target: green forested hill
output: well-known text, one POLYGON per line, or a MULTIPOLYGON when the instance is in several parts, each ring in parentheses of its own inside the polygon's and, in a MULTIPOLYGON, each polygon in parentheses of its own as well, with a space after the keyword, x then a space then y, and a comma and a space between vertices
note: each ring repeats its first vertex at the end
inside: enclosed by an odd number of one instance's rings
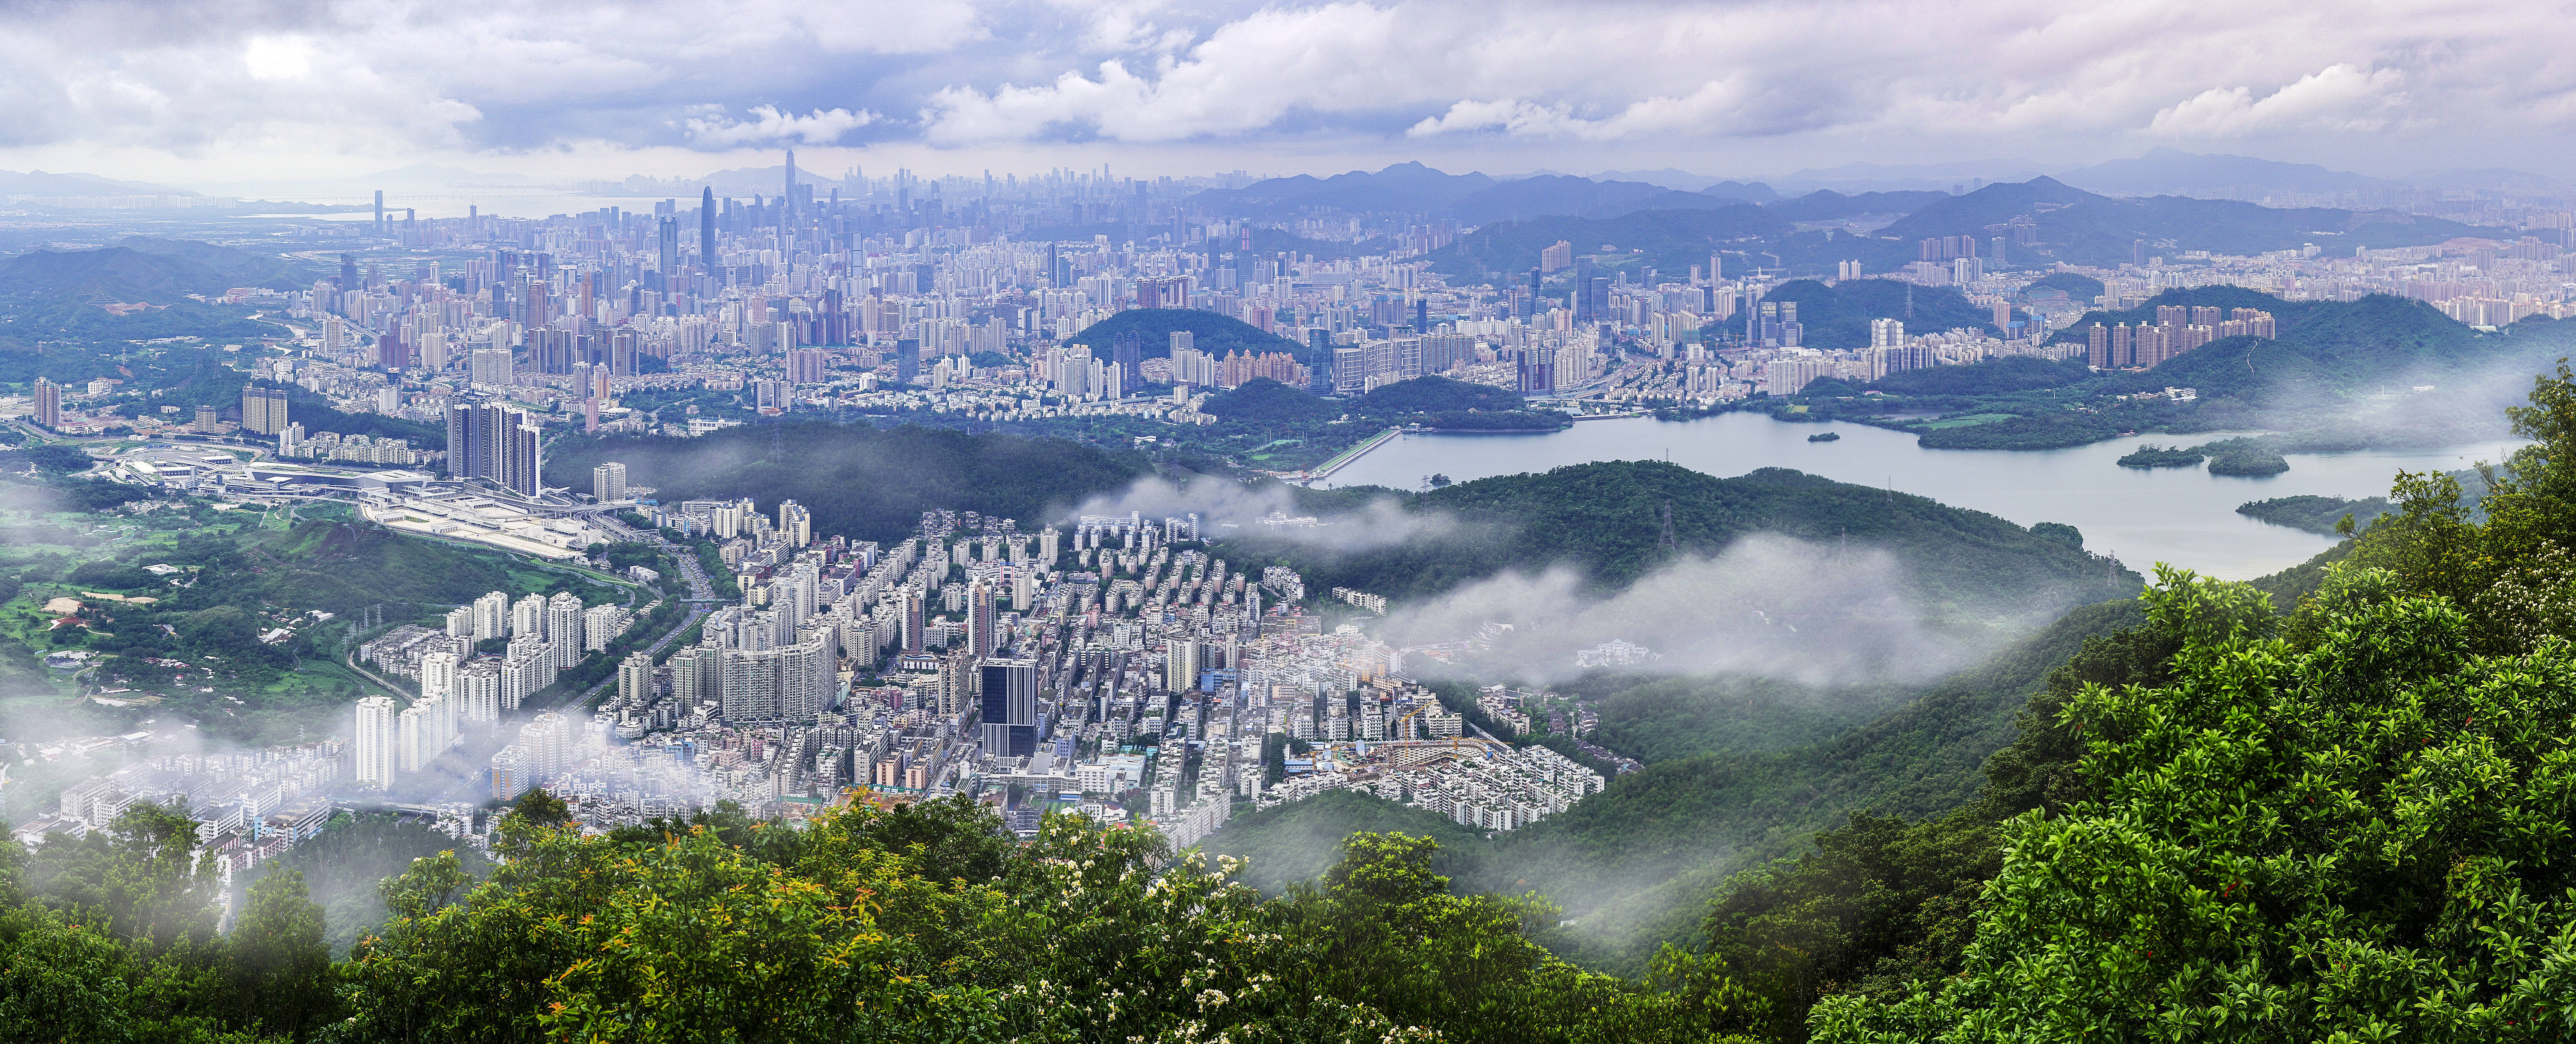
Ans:
POLYGON ((610 460, 627 464, 630 483, 653 488, 660 500, 752 497, 767 511, 783 499, 794 499, 811 509, 818 533, 897 542, 917 529, 924 509, 970 510, 1018 521, 1031 530, 1093 495, 1116 492, 1149 470, 1142 458, 1068 441, 906 426, 891 428, 799 422, 730 428, 698 438, 623 435, 604 438, 573 437, 548 449, 545 482, 586 490, 593 466, 610 460))
POLYGON ((1407 511, 1454 518, 1464 530, 1372 551, 1338 554, 1243 542, 1307 572, 1310 588, 1349 586, 1399 599, 1436 593, 1469 579, 1562 563, 1583 569, 1597 591, 1618 590, 1670 558, 1661 547, 1662 513, 1669 506, 1676 551, 1711 555, 1758 531, 1837 546, 1885 549, 1908 569, 1900 584, 1940 611, 1984 618, 2023 618, 2041 609, 2134 592, 2141 581, 2132 573, 2109 574, 2104 560, 1991 515, 1949 507, 1926 498, 1851 485, 1784 469, 1765 469, 1727 480, 1661 461, 1614 461, 1462 483, 1410 499, 1407 511))
MULTIPOLYGON (((1857 810, 1912 819, 1945 813, 1976 798, 1987 758, 2013 742, 2022 706, 2088 639, 2136 626, 2143 620, 2137 602, 2122 599, 2077 609, 1982 664, 1918 690, 1891 713, 1822 741, 1792 747, 1710 753, 1655 762, 1559 815, 1471 846, 1448 845, 1443 866, 1465 886, 1508 893, 1535 890, 1566 906, 1575 923, 1558 950, 1588 964, 1633 973, 1665 941, 1685 941, 1695 932, 1708 892, 1737 870, 1802 851, 1811 836, 1857 810)), ((1370 799, 1292 805, 1260 814, 1240 836, 1232 823, 1209 843, 1214 850, 1268 856, 1291 871, 1308 865, 1307 842, 1342 830, 1427 829, 1401 809, 1370 799)))
POLYGON ((1090 346, 1095 358, 1106 360, 1117 335, 1132 333, 1141 337, 1141 358, 1167 358, 1170 354, 1170 334, 1180 331, 1192 332, 1194 350, 1220 357, 1240 350, 1248 354, 1287 353, 1311 363, 1309 348, 1228 316, 1202 310, 1181 308, 1125 309, 1077 333, 1070 342, 1090 346))
POLYGON ((1525 400, 1518 392, 1456 380, 1437 375, 1428 375, 1382 386, 1360 397, 1352 406, 1353 412, 1381 416, 1475 410, 1486 411, 1507 411, 1520 409, 1525 400))
POLYGON ((1830 286, 1816 280, 1797 280, 1780 285, 1764 295, 1763 302, 1796 301, 1806 346, 1827 349, 1859 348, 1869 346, 1869 322, 1874 319, 1904 318, 1909 332, 1918 333, 1962 328, 1994 334, 1991 313, 1968 302, 1955 287, 1921 287, 1884 279, 1846 280, 1830 286))
POLYGON ((76 251, 36 250, 0 262, 0 296, 37 295, 82 298, 102 296, 118 300, 173 304, 189 293, 214 294, 232 287, 255 285, 287 290, 305 281, 288 261, 199 242, 163 240, 134 236, 100 249, 76 251))

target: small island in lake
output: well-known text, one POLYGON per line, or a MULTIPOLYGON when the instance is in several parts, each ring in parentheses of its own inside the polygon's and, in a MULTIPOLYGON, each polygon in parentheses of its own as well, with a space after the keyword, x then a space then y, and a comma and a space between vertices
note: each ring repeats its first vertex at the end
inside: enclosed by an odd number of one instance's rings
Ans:
POLYGON ((2170 448, 2147 442, 2116 461, 2119 466, 2133 468, 2187 467, 2199 465, 2205 458, 2201 452, 2177 447, 2170 448))
POLYGON ((1840 437, 1839 433, 1830 431, 1806 437, 1808 442, 1815 443, 1838 441, 1840 437))
POLYGON ((2238 438, 2208 443, 2193 449, 2210 457, 2208 472, 2215 475, 2259 477, 2274 475, 2290 470, 2286 459, 2269 442, 2255 438, 2238 438))

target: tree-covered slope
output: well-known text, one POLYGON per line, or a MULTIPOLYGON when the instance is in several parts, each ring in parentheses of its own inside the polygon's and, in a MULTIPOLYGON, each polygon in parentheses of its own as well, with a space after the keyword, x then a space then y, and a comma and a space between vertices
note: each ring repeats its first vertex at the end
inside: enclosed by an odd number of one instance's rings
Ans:
POLYGON ((1784 469, 1765 469, 1727 480, 1660 461, 1613 461, 1461 483, 1408 500, 1407 511, 1454 520, 1462 529, 1371 551, 1330 555, 1288 547, 1274 550, 1309 573, 1309 587, 1350 586, 1400 599, 1437 593, 1468 579, 1562 563, 1583 570, 1596 590, 1618 590, 1681 554, 1716 555, 1748 535, 1763 531, 1837 547, 1886 550, 1906 569, 1898 584, 1941 611, 1985 618, 2023 618, 2034 612, 2136 590, 2135 574, 2108 574, 2105 561, 1992 515, 1950 507, 1926 498, 1845 484, 1784 469), (1675 550, 1662 549, 1663 513, 1669 507, 1675 550))
POLYGON ((1311 361, 1309 348, 1228 316, 1196 309, 1159 308, 1123 310, 1076 333, 1070 343, 1089 345, 1095 358, 1107 360, 1117 337, 1130 333, 1140 337, 1141 358, 1168 358, 1172 333, 1186 331, 1193 335, 1193 349, 1219 358, 1239 350, 1248 354, 1289 353, 1304 361, 1311 361))
POLYGON ((71 251, 37 250, 0 261, 0 296, 106 297, 131 302, 174 303, 188 293, 215 294, 236 286, 294 287, 300 281, 298 269, 283 259, 198 242, 162 240, 136 236, 102 249, 71 251))

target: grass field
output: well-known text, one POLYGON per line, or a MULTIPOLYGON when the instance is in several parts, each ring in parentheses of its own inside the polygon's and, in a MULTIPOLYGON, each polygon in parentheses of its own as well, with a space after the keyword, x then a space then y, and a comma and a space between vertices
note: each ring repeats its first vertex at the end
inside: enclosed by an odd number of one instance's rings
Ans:
POLYGON ((1918 425, 1920 429, 1947 429, 1973 426, 2014 419, 2015 415, 2009 414, 1978 414, 1964 417, 1951 418, 1918 425))

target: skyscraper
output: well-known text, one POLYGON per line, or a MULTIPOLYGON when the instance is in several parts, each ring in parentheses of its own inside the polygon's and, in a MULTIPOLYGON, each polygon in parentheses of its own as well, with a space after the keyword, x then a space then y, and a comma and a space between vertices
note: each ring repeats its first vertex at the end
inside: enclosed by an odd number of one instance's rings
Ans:
POLYGON ((1112 397, 1122 398, 1133 393, 1141 382, 1142 334, 1131 331, 1117 334, 1112 337, 1111 363, 1119 368, 1119 384, 1112 397))
POLYGON ((450 406, 448 413, 448 470, 453 479, 481 478, 526 496, 536 496, 541 488, 540 455, 541 434, 535 422, 524 413, 496 405, 462 402, 450 406))
POLYGON ((796 193, 796 171, 794 155, 792 148, 786 150, 785 163, 784 191, 780 199, 780 211, 779 215, 780 227, 783 233, 792 228, 794 219, 794 201, 796 193))
POLYGON ((700 241, 701 257, 699 263, 702 269, 711 270, 715 266, 717 257, 716 244, 715 204, 711 186, 703 189, 700 213, 700 241))
POLYGON ((969 637, 971 653, 979 658, 992 656, 999 645, 995 631, 997 622, 994 590, 990 583, 978 580, 969 590, 969 637))
POLYGON ((1037 661, 1025 659, 992 659, 980 663, 980 719, 978 738, 986 755, 1023 758, 1036 752, 1037 698, 1040 680, 1037 661))
POLYGON ((61 385, 40 376, 36 379, 34 387, 35 407, 34 419, 37 424, 48 429, 57 429, 61 422, 61 385))
POLYGON ((677 275, 679 262, 679 229, 676 216, 665 216, 658 221, 659 268, 666 288, 671 285, 669 281, 677 275))

